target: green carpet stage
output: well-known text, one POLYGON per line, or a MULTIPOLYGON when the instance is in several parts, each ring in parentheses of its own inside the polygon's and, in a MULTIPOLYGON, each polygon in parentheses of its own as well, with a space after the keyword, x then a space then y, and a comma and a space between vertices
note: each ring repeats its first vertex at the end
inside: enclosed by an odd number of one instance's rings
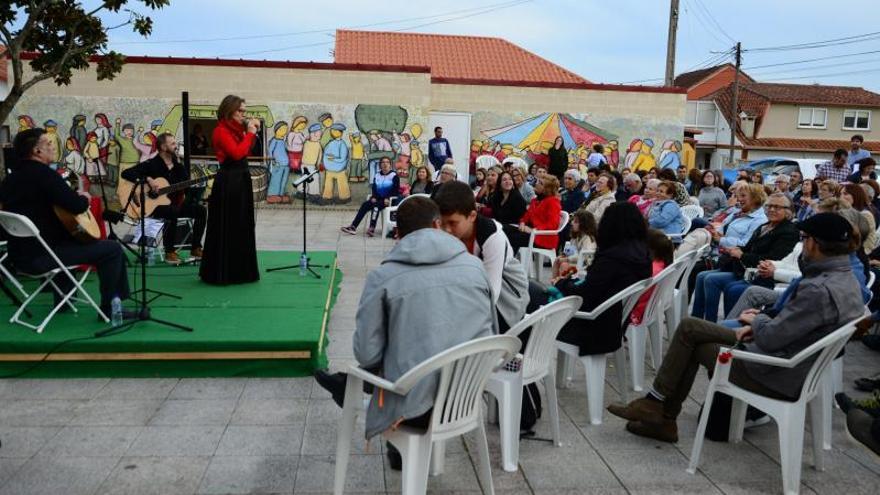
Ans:
MULTIPOLYGON (((334 252, 312 252, 312 263, 333 267, 316 269, 323 278, 301 277, 298 269, 266 273, 265 268, 298 263, 299 252, 260 251, 261 280, 253 284, 218 287, 201 283, 197 275, 198 267, 157 265, 147 269, 149 288, 182 296, 180 300, 162 297, 151 303, 153 317, 193 327, 194 333, 185 332, 151 322, 140 322, 124 333, 100 338, 88 338, 107 326, 97 320, 95 311, 80 304, 78 314, 66 313, 57 315, 40 335, 25 327, 8 323, 14 308, 5 297, 0 297, 0 319, 3 329, 0 335, 0 375, 31 377, 164 377, 303 376, 326 364, 326 328, 341 278, 334 252)), ((52 297, 47 293, 39 296, 31 306, 35 322, 49 311, 52 297)), ((97 301, 97 274, 91 274, 86 287, 97 301)))

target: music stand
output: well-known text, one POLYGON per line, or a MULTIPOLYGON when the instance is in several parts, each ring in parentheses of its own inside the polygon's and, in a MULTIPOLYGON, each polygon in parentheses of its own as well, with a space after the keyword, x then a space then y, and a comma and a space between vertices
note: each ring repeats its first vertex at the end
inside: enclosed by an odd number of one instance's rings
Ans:
POLYGON ((266 272, 270 272, 291 269, 301 269, 301 271, 307 271, 316 278, 320 279, 321 275, 316 272, 313 268, 330 268, 330 265, 324 265, 312 264, 308 255, 307 248, 307 199, 306 188, 308 184, 314 181, 319 172, 317 168, 313 171, 309 172, 308 167, 303 167, 303 175, 292 183, 294 187, 301 187, 303 196, 302 198, 303 234, 303 245, 299 260, 299 264, 276 267, 267 269, 266 272))
POLYGON ((146 224, 145 220, 146 216, 145 206, 146 202, 146 190, 147 184, 146 177, 139 176, 135 187, 130 194, 129 203, 137 190, 139 193, 139 199, 140 215, 139 219, 141 231, 141 235, 138 241, 138 262, 141 272, 141 287, 131 295, 141 294, 140 299, 134 298, 138 304, 136 317, 118 326, 108 328, 95 333, 96 338, 125 331, 140 322, 149 321, 184 331, 192 332, 193 328, 152 317, 148 305, 158 297, 165 296, 181 300, 180 296, 153 290, 147 288, 146 269, 146 224), (148 293, 157 294, 153 298, 148 300, 148 293))

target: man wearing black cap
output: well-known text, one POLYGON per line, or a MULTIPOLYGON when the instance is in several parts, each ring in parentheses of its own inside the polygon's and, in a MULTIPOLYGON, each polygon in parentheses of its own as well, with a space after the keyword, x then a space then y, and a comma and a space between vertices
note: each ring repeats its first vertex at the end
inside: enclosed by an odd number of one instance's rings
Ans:
MULTIPOLYGON (((864 310, 859 286, 852 272, 849 255, 857 247, 849 222, 837 214, 820 213, 798 224, 803 242, 802 267, 803 277, 780 312, 774 316, 754 310, 746 310, 738 317, 743 326, 735 331, 703 320, 691 318, 683 320, 677 329, 648 396, 625 404, 613 404, 607 408, 611 413, 628 420, 627 430, 634 434, 668 442, 676 442, 678 437, 676 419, 691 388, 700 364, 712 373, 720 346, 731 346, 742 340, 748 352, 787 359, 862 314, 864 310)), ((790 369, 733 360, 729 381, 741 387, 767 397, 792 401, 797 399, 814 359, 810 359, 790 369)))

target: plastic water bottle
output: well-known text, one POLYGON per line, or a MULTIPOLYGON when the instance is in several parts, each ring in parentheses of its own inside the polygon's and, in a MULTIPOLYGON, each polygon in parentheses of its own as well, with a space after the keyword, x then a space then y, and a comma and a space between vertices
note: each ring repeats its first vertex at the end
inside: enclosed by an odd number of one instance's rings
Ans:
POLYGON ((306 254, 307 253, 301 253, 300 259, 299 262, 299 275, 301 276, 305 276, 307 271, 308 265, 308 258, 306 254))
POLYGON ((571 257, 575 254, 574 249, 574 247, 571 241, 567 241, 564 246, 563 250, 563 254, 567 257, 571 257))
POLYGON ((147 260, 147 266, 151 266, 155 265, 156 259, 156 248, 154 247, 149 247, 147 250, 146 256, 147 260))
POLYGON ((122 303, 119 297, 114 297, 111 302, 111 326, 116 327, 123 325, 123 316, 122 303))

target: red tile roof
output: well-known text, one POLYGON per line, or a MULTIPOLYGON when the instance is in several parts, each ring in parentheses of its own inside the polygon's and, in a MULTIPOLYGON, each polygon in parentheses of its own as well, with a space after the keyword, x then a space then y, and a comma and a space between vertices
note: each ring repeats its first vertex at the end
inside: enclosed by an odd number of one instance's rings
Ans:
MULTIPOLYGON (((770 99, 763 95, 752 90, 752 84, 740 86, 737 98, 737 109, 736 114, 738 115, 744 112, 749 116, 755 118, 755 134, 759 133, 765 114, 771 103, 770 99)), ((733 88, 732 85, 721 89, 705 98, 708 100, 714 100, 728 123, 731 121, 731 109, 733 88)))
MULTIPOLYGON (((675 77, 673 85, 678 87, 691 88, 693 87, 702 81, 709 78, 725 68, 735 69, 734 64, 727 63, 694 71, 682 73, 675 77)), ((740 71, 740 76, 746 78, 750 81, 754 80, 744 72, 740 71)))
POLYGON ((774 103, 809 104, 814 104, 861 107, 880 107, 880 94, 874 93, 859 87, 815 85, 771 83, 751 83, 743 86, 754 92, 762 95, 774 103))
MULTIPOLYGON (((742 138, 743 143, 747 149, 774 149, 790 151, 818 151, 831 153, 838 149, 844 149, 848 150, 850 146, 850 141, 846 140, 801 139, 795 138, 742 138)), ((863 143, 862 147, 874 153, 880 152, 880 141, 867 141, 863 143)))
POLYGON ((350 64, 354 63, 422 67, 430 67, 433 81, 442 82, 446 80, 480 82, 491 81, 499 83, 588 84, 587 80, 545 59, 500 38, 410 33, 337 30, 334 57, 337 63, 350 64))

